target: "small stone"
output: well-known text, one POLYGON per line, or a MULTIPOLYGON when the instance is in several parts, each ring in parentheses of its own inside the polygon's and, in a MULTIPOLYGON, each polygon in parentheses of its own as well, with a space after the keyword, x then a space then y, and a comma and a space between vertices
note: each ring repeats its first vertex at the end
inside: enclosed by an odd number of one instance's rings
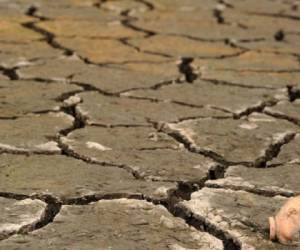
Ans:
POLYGON ((280 30, 276 32, 274 36, 275 40, 278 41, 283 41, 285 37, 285 34, 283 30, 280 30))

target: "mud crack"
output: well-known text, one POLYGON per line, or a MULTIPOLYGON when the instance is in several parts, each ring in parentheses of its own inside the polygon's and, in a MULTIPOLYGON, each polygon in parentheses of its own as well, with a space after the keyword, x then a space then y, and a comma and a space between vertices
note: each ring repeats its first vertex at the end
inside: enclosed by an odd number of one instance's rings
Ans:
POLYGON ((74 51, 70 49, 63 46, 57 42, 55 40, 55 35, 52 33, 48 31, 37 26, 36 25, 37 22, 35 21, 33 22, 27 22, 22 24, 22 26, 33 31, 38 33, 42 35, 44 38, 43 40, 51 47, 55 49, 57 49, 63 52, 63 55, 70 56, 74 54, 74 51))
POLYGON ((39 218, 34 221, 27 224, 23 225, 18 229, 5 232, 1 234, 0 235, 0 241, 8 238, 14 235, 18 234, 23 235, 41 228, 44 227, 53 221, 56 216, 60 211, 61 207, 62 204, 58 202, 58 200, 50 195, 34 195, 30 196, 21 194, 8 193, 0 192, 0 197, 2 197, 10 199, 21 200, 30 199, 34 200, 37 199, 42 201, 46 203, 46 206, 43 211, 39 218))
POLYGON ((11 80, 19 80, 19 75, 18 77, 17 71, 18 67, 14 67, 8 68, 0 65, 0 71, 3 75, 7 77, 11 80))
POLYGON ((273 159, 277 157, 280 152, 282 146, 288 143, 294 139, 296 134, 295 132, 284 132, 286 133, 279 134, 273 137, 273 141, 269 144, 260 157, 259 157, 254 161, 253 166, 259 168, 267 167, 267 163, 273 159))
POLYGON ((205 187, 211 188, 226 189, 232 190, 235 191, 243 191, 263 196, 268 197, 274 197, 279 195, 285 197, 291 197, 295 195, 292 191, 281 188, 271 187, 259 187, 244 181, 240 178, 228 177, 224 178, 226 179, 209 180, 205 183, 205 187))
POLYGON ((280 101, 274 98, 266 101, 262 101, 257 104, 254 105, 246 108, 235 113, 234 114, 233 116, 235 119, 239 119, 243 117, 244 116, 248 116, 253 113, 256 112, 261 113, 266 107, 270 107, 274 106, 280 101))
POLYGON ((266 108, 266 109, 263 110, 264 113, 268 115, 272 116, 276 118, 286 120, 296 125, 300 126, 300 119, 280 112, 274 111, 271 109, 266 108))
POLYGON ((147 7, 148 11, 153 11, 155 8, 154 4, 148 1, 144 0, 135 0, 136 2, 141 3, 145 5, 147 7))
POLYGON ((181 129, 174 128, 174 125, 173 125, 169 123, 159 123, 153 122, 153 126, 160 132, 166 133, 167 134, 174 139, 185 146, 186 149, 192 153, 200 154, 209 158, 220 164, 225 167, 229 166, 231 164, 235 164, 231 162, 229 162, 222 156, 217 153, 210 150, 204 149, 198 147, 190 136, 185 130, 181 129))
POLYGON ((67 144, 68 140, 66 137, 60 136, 57 139, 58 147, 61 149, 62 155, 86 162, 87 163, 101 166, 106 167, 114 167, 122 169, 126 171, 130 174, 136 179, 144 179, 140 174, 139 172, 135 170, 131 167, 124 164, 116 164, 100 161, 98 159, 94 158, 81 154, 76 151, 70 146, 67 144))
MULTIPOLYGON (((80 113, 76 111, 76 107, 78 103, 75 104, 63 106, 59 109, 63 112, 73 117, 74 119, 72 127, 64 129, 59 132, 59 134, 65 136, 77 129, 84 128, 85 126, 85 119, 80 113)), ((70 100, 70 97, 69 98, 70 100)))
POLYGON ((252 85, 244 84, 235 83, 223 80, 214 79, 202 77, 200 77, 201 80, 212 83, 216 85, 221 85, 237 87, 243 88, 254 89, 268 89, 272 90, 273 89, 277 89, 274 87, 256 86, 252 85))
POLYGON ((250 12, 246 12, 249 14, 256 16, 262 16, 278 18, 288 19, 298 21, 300 20, 300 17, 298 16, 292 15, 281 13, 264 13, 250 12))
POLYGON ((223 242, 224 250, 239 250, 241 249, 241 245, 238 240, 227 232, 221 229, 210 222, 205 218, 198 215, 196 215, 189 211, 184 207, 179 205, 175 206, 174 205, 174 210, 172 214, 177 217, 179 217, 185 220, 188 225, 192 226, 198 230, 201 231, 207 232, 219 239, 223 242))
POLYGON ((126 11, 121 12, 120 16, 124 17, 124 20, 121 21, 121 23, 123 26, 133 30, 144 34, 146 39, 147 38, 156 35, 156 32, 142 28, 137 26, 132 23, 135 19, 136 18, 132 18, 129 14, 130 10, 126 10, 126 11))

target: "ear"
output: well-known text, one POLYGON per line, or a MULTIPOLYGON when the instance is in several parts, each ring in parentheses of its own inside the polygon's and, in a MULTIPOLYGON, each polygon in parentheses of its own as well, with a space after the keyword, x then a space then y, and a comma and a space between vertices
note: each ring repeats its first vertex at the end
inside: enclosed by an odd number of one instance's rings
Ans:
POLYGON ((288 209, 287 213, 287 217, 289 217, 293 215, 297 214, 297 210, 293 207, 292 207, 288 209))
POLYGON ((270 226, 269 230, 270 236, 269 235, 270 239, 270 240, 274 240, 276 236, 276 225, 274 217, 269 217, 269 226, 270 226))

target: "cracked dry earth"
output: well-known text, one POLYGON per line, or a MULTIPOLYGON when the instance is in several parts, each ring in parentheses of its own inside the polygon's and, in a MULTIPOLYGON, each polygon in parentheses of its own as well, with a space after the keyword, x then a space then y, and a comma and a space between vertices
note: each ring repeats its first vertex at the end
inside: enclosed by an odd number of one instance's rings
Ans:
POLYGON ((300 194, 300 2, 296 0, 204 0, 0 0, 0 249, 105 250, 150 249, 189 250, 224 249, 228 250, 247 249, 271 250, 284 249, 300 249, 298 244, 285 246, 269 240, 268 217, 273 216, 288 198, 300 194))

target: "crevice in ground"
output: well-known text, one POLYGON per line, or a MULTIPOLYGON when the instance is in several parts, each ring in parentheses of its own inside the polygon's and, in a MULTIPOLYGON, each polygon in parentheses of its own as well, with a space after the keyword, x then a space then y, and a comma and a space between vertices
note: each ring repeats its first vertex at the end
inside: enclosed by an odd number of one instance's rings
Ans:
POLYGON ((159 56, 170 59, 174 57, 173 56, 165 53, 158 52, 146 50, 144 50, 137 46, 132 44, 129 42, 130 38, 121 38, 116 40, 118 40, 118 41, 122 43, 122 45, 123 45, 127 46, 136 50, 137 52, 146 54, 159 56))
POLYGON ((234 162, 226 160, 223 156, 214 151, 197 146, 191 137, 189 132, 183 129, 175 128, 176 123, 155 122, 151 121, 155 129, 168 135, 174 139, 178 142, 184 145, 184 146, 189 152, 199 154, 209 158, 227 168, 230 166, 238 165, 242 165, 253 168, 257 168, 272 167, 267 163, 269 162, 278 156, 283 145, 287 144, 295 138, 297 132, 287 132, 273 135, 272 142, 268 145, 266 147, 260 156, 256 158, 253 162, 251 160, 250 162, 246 161, 234 162))
POLYGON ((280 152, 282 146, 289 143, 291 141, 295 138, 296 134, 295 132, 286 132, 284 133, 275 135, 274 137, 273 135, 272 141, 266 148, 260 157, 259 157, 254 161, 253 166, 254 167, 258 168, 262 168, 266 167, 268 162, 277 157, 280 152))
MULTIPOLYGON (((134 49, 138 52, 144 53, 146 54, 155 55, 163 57, 170 59, 175 59, 174 55, 160 52, 158 52, 151 50, 145 50, 137 46, 130 43, 130 38, 122 38, 117 40, 123 44, 124 45, 130 47, 134 49)), ((234 47, 240 49, 240 51, 230 54, 224 54, 212 56, 204 56, 198 55, 200 56, 195 56, 195 58, 200 59, 208 60, 211 59, 216 59, 220 60, 235 57, 237 57, 249 51, 248 49, 235 45, 234 47)), ((187 38, 198 42, 208 42, 201 39, 195 39, 187 38)), ((185 57, 180 60, 182 61, 189 58, 194 59, 194 58, 190 57, 185 57)), ((233 48, 232 44, 225 42, 225 44, 229 44, 233 48)), ((223 41, 227 41, 226 39, 224 40, 220 40, 223 41)), ((184 36, 176 35, 182 37, 184 36)), ((218 42, 220 41, 215 41, 218 42)))
POLYGON ((266 107, 270 107, 275 106, 278 102, 279 100, 275 99, 265 100, 267 101, 262 101, 257 104, 250 106, 244 109, 237 112, 234 112, 234 116, 233 114, 234 119, 239 119, 245 116, 249 116, 251 114, 255 112, 260 113, 264 112, 263 111, 266 107))
MULTIPOLYGON (((130 99, 141 100, 145 100, 150 102, 154 102, 158 103, 158 102, 162 103, 167 102, 173 103, 178 105, 193 108, 197 109, 201 108, 199 109, 206 107, 203 105, 198 105, 184 102, 175 100, 169 100, 159 99, 151 97, 143 97, 132 95, 126 91, 127 92, 121 93, 121 96, 123 96, 130 99)), ((215 109, 221 111, 225 113, 229 113, 233 115, 233 112, 223 108, 215 107, 210 105, 210 108, 215 109)), ((181 83, 185 82, 183 80, 179 81, 180 82, 175 81, 175 84, 181 83)), ((171 85, 173 84, 173 82, 169 84, 164 84, 164 86, 171 85)), ((163 87, 162 85, 161 87, 163 87)))
POLYGON ((75 90, 67 92, 65 92, 55 98, 55 101, 60 102, 66 101, 68 99, 75 96, 77 94, 79 94, 85 92, 85 90, 83 89, 79 90, 75 90))
POLYGON ((197 37, 190 35, 185 34, 171 33, 164 33, 164 35, 174 36, 181 37, 196 41, 207 42, 214 43, 225 42, 226 40, 226 38, 213 39, 201 37, 197 37))
MULTIPOLYGON (((260 53, 270 53, 276 55, 288 55, 295 58, 296 60, 296 61, 300 62, 299 60, 300 56, 300 54, 298 53, 288 52, 284 52, 272 50, 271 51, 263 49, 252 49, 251 51, 257 52, 260 53)), ((277 37, 276 39, 278 39, 277 37)))
POLYGON ((143 200, 144 198, 145 197, 141 194, 136 193, 131 194, 127 193, 110 193, 106 194, 96 194, 86 195, 79 197, 67 198, 63 201, 63 205, 88 205, 91 203, 96 202, 102 200, 112 200, 124 198, 128 199, 139 200, 143 200))
POLYGON ((54 79, 48 78, 37 77, 33 77, 23 78, 21 77, 17 80, 26 81, 32 81, 42 83, 48 84, 53 83, 59 83, 63 82, 64 84, 65 80, 54 79))
POLYGON ((219 116, 190 116, 178 118, 176 121, 171 121, 170 123, 174 124, 183 122, 188 121, 192 121, 202 119, 210 118, 222 120, 226 119, 230 119, 233 117, 229 116, 221 116, 217 115, 219 116))
POLYGON ((41 21, 47 21, 52 19, 44 16, 42 16, 37 14, 38 10, 39 10, 37 6, 33 5, 32 5, 28 7, 24 14, 28 16, 30 16, 37 19, 41 21))
POLYGON ((279 195, 285 197, 291 197, 295 195, 292 191, 281 189, 275 189, 264 187, 250 186, 246 184, 244 185, 236 185, 228 183, 220 183, 207 181, 205 184, 205 187, 211 188, 226 189, 236 191, 243 191, 267 197, 274 197, 279 195))
MULTIPOLYGON (((237 52, 236 53, 224 55, 223 53, 223 55, 215 56, 200 56, 194 57, 198 59, 209 60, 220 60, 236 57, 238 57, 249 51, 250 50, 240 47, 238 47, 236 44, 235 48, 240 48, 238 49, 242 50, 237 52)), ((232 46, 231 43, 230 46, 232 46)))
POLYGON ((46 207, 42 215, 39 220, 38 220, 32 224, 21 227, 16 233, 19 234, 26 234, 32 231, 34 231, 46 226, 47 225, 53 221, 58 213, 59 213, 61 208, 61 204, 57 203, 47 203, 46 207))
POLYGON ((74 51, 68 48, 67 48, 55 41, 55 35, 52 33, 44 29, 37 26, 38 21, 34 21, 32 22, 27 22, 22 24, 23 27, 33 31, 40 34, 44 37, 43 39, 49 46, 53 48, 61 51, 63 55, 70 56, 74 54, 74 51))
POLYGON ((171 55, 166 53, 151 51, 149 50, 144 50, 140 49, 141 52, 146 54, 159 56, 170 59, 174 59, 175 58, 171 55))
MULTIPOLYGON (((166 133, 168 135, 180 143, 184 145, 187 150, 193 153, 200 154, 207 157, 224 166, 228 166, 233 164, 235 164, 224 159, 224 157, 215 152, 214 152, 210 150, 199 148, 193 141, 190 137, 188 133, 187 133, 182 129, 177 129, 173 128, 172 124, 166 123, 153 122, 153 126, 160 132, 166 133)), ((239 163, 234 163, 237 164, 239 163)))
POLYGON ((63 136, 67 136, 70 133, 78 129, 84 128, 85 126, 85 118, 82 116, 77 112, 76 111, 76 107, 78 104, 79 103, 75 103, 75 104, 63 106, 60 107, 60 110, 66 114, 71 116, 74 119, 73 124, 71 127, 59 131, 59 134, 63 136))
POLYGON ((277 18, 289 19, 290 20, 299 21, 300 19, 300 17, 298 16, 292 15, 281 13, 267 13, 251 12, 245 12, 251 15, 258 16, 272 17, 277 18))
POLYGON ((60 111, 61 110, 56 110, 55 108, 53 109, 49 109, 34 111, 25 112, 24 114, 25 116, 28 115, 40 115, 54 113, 59 113, 60 111))
MULTIPOLYGON (((157 34, 157 33, 151 30, 148 30, 137 26, 132 23, 134 21, 138 19, 130 16, 130 10, 125 10, 120 13, 121 18, 122 16, 125 19, 121 20, 121 24, 125 27, 143 34, 145 38, 153 36, 157 34)), ((147 3, 146 1, 140 0, 136 0, 139 2, 147 3)), ((150 9, 152 6, 153 5, 150 5, 150 9)))
POLYGON ((14 193, 10 192, 0 192, 0 197, 9 199, 20 200, 29 199, 30 197, 29 195, 21 194, 14 193))
POLYGON ((136 87, 124 90, 121 91, 116 94, 121 95, 122 95, 126 97, 126 93, 133 91, 142 90, 157 90, 165 86, 171 85, 179 81, 178 77, 177 79, 168 80, 157 83, 149 87, 136 87))
POLYGON ((126 93, 122 93, 122 96, 120 97, 124 97, 129 99, 140 100, 145 100, 151 102, 157 103, 158 102, 163 102, 163 100, 151 97, 143 97, 131 95, 128 95, 127 91, 126 93))
MULTIPOLYGON (((254 89, 265 89, 274 90, 277 88, 273 87, 259 86, 244 84, 235 83, 223 80, 213 79, 210 78, 200 77, 201 80, 212 83, 216 85, 219 85, 230 86, 243 88, 254 89)), ((201 76, 201 74, 199 75, 201 76)))
MULTIPOLYGON (((266 41, 266 38, 262 37, 258 37, 256 38, 243 39, 233 40, 228 40, 228 45, 229 43, 232 47, 236 47, 241 49, 244 50, 250 51, 251 50, 245 47, 240 45, 241 44, 255 43, 258 42, 266 41)), ((251 51, 253 51, 252 49, 251 51)))
POLYGON ((107 92, 99 88, 98 88, 91 84, 87 83, 80 82, 76 81, 70 80, 68 83, 72 85, 72 84, 80 87, 83 89, 83 92, 95 91, 102 95, 106 96, 117 97, 118 95, 116 94, 107 92))
POLYGON ((226 0, 220 0, 218 1, 221 5, 222 4, 227 8, 229 8, 234 9, 234 5, 233 5, 226 0))
POLYGON ((129 60, 125 61, 117 62, 106 61, 105 63, 98 63, 98 64, 90 62, 90 64, 96 65, 100 67, 110 66, 119 65, 135 64, 139 64, 143 63, 148 64, 164 64, 169 62, 173 62, 173 58, 165 58, 165 60, 156 61, 146 60, 129 60))
POLYGON ((141 49, 139 47, 134 45, 129 42, 129 38, 121 38, 116 40, 118 40, 118 41, 124 45, 129 47, 132 48, 138 52, 141 52, 141 49))
POLYGON ((7 239, 12 236, 15 235, 23 235, 39 229, 46 226, 52 222, 60 211, 62 203, 58 202, 56 198, 51 196, 52 195, 32 195, 32 196, 20 194, 10 193, 0 192, 0 197, 4 197, 5 198, 19 200, 30 199, 35 200, 33 199, 38 199, 45 202, 46 206, 43 212, 39 218, 35 221, 24 225, 22 226, 17 230, 10 231, 6 233, 2 234, 0 234, 0 241, 3 240, 7 239))
POLYGON ((62 155, 85 162, 86 163, 100 166, 105 167, 114 167, 122 169, 126 171, 136 179, 144 180, 142 179, 144 179, 140 174, 139 172, 135 170, 131 167, 124 164, 116 164, 110 163, 103 161, 99 161, 98 159, 81 154, 75 150, 70 146, 67 144, 68 139, 62 136, 59 136, 56 140, 60 149, 61 149, 62 155))
MULTIPOLYGON (((60 150, 59 149, 55 150, 51 150, 35 148, 29 149, 21 148, 10 145, 4 144, 0 144, 0 155, 3 154, 22 155, 30 156, 31 155, 55 155, 60 154, 60 150)), ((48 143, 54 143, 53 141, 49 141, 48 143)))
POLYGON ((161 150, 165 150, 165 149, 178 151, 179 150, 175 147, 169 146, 162 146, 160 147, 146 147, 138 148, 135 150, 140 151, 152 151, 161 150))
POLYGON ((209 105, 210 108, 214 110, 217 110, 223 112, 227 114, 231 114, 230 115, 232 118, 234 114, 234 112, 226 108, 222 107, 215 106, 213 105, 209 105))
POLYGON ((264 113, 275 118, 280 119, 286 120, 298 126, 300 126, 300 119, 280 112, 274 111, 271 109, 267 109, 269 108, 265 109, 264 108, 263 113, 264 113))
POLYGON ((145 36, 143 37, 147 38, 157 34, 156 32, 139 27, 133 24, 133 21, 137 20, 129 15, 130 11, 131 10, 127 10, 120 13, 121 16, 124 17, 124 20, 121 20, 121 24, 125 27, 126 27, 134 31, 136 31, 144 34, 145 36))
POLYGON ((0 71, 4 76, 8 77, 9 80, 18 80, 19 78, 18 73, 17 75, 17 71, 18 67, 10 67, 12 68, 5 67, 0 65, 0 71))
POLYGON ((300 71, 300 69, 283 69, 279 70, 265 69, 250 69, 252 68, 246 69, 242 69, 226 68, 222 68, 223 71, 229 71, 241 73, 252 73, 250 72, 257 73, 279 73, 277 74, 284 73, 299 73, 300 71))
POLYGON ((207 232, 212 235, 219 239, 223 242, 224 250, 238 250, 242 249, 241 244, 236 238, 220 228, 211 223, 210 221, 203 217, 194 214, 183 207, 181 206, 176 206, 174 207, 174 211, 172 214, 177 217, 184 219, 187 224, 195 228, 199 231, 207 232))
POLYGON ((89 126, 93 127, 110 128, 138 128, 143 127, 141 128, 153 127, 149 124, 101 124, 96 122, 90 121, 87 122, 89 126))
POLYGON ((0 116, 0 120, 15 120, 19 118, 19 116, 0 116))
POLYGON ((146 0, 134 0, 137 2, 142 4, 147 7, 148 11, 151 11, 155 9, 155 7, 153 3, 149 2, 146 0))

